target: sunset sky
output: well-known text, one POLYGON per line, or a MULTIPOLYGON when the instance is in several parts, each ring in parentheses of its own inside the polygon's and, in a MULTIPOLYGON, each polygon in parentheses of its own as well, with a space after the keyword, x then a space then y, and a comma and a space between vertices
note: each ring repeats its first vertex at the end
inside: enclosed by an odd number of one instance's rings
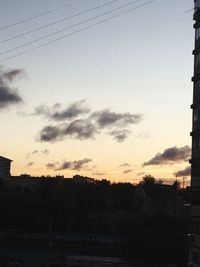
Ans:
POLYGON ((180 177, 188 174, 191 140, 190 136, 191 124, 192 82, 194 33, 193 28, 192 12, 185 12, 192 9, 193 1, 185 0, 157 0, 153 1, 143 0, 134 1, 128 0, 33 0, 0 0, 0 104, 1 138, 0 155, 13 159, 12 168, 12 175, 27 173, 33 175, 53 175, 62 174, 66 177, 71 177, 75 174, 85 175, 99 179, 106 178, 114 181, 135 182, 147 173, 157 178, 174 179, 176 171, 180 177), (36 49, 36 47, 52 41, 53 42, 36 49), (62 30, 62 32, 52 35, 54 33, 62 30), (46 38, 42 37, 52 34, 46 38))

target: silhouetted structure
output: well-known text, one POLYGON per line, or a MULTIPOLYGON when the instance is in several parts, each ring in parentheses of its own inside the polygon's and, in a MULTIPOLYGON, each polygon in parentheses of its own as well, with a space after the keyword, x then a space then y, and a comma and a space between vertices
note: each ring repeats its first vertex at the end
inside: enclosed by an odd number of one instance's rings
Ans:
POLYGON ((0 156, 0 178, 9 177, 10 177, 10 172, 11 164, 12 160, 9 159, 4 157, 0 156))
POLYGON ((191 223, 190 246, 189 257, 189 265, 194 266, 200 266, 200 1, 197 0, 193 2, 195 6, 194 9, 194 18, 195 22, 194 26, 195 30, 195 48, 193 52, 194 56, 194 75, 192 79, 194 85, 193 88, 193 103, 191 107, 193 110, 193 123, 191 137, 192 135, 192 148, 191 169, 191 218, 192 216, 191 223))

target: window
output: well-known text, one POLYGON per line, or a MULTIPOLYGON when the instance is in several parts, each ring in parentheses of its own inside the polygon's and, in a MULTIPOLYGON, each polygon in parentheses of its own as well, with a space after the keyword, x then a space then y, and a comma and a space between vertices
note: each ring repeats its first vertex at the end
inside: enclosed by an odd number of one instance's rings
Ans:
POLYGON ((191 254, 191 259, 193 263, 198 264, 200 263, 200 258, 198 253, 194 251, 192 251, 191 254))
POLYGON ((200 136, 198 135, 194 135, 193 138, 193 146, 194 150, 195 148, 199 148, 200 146, 200 136))
POLYGON ((194 124, 198 122, 199 116, 199 110, 198 109, 194 109, 193 114, 193 120, 194 124))
POLYGON ((196 27, 195 39, 197 40, 200 36, 200 27, 198 27, 197 29, 196 27))
POLYGON ((200 234, 200 221, 192 221, 191 224, 191 230, 193 234, 200 234))
POLYGON ((194 4, 195 12, 197 11, 200 6, 200 0, 196 0, 194 4))
POLYGON ((200 79, 196 81, 195 80, 194 87, 194 93, 196 94, 200 94, 200 79))
POLYGON ((199 53, 195 55, 195 66, 199 65, 200 63, 200 53, 198 52, 199 53))

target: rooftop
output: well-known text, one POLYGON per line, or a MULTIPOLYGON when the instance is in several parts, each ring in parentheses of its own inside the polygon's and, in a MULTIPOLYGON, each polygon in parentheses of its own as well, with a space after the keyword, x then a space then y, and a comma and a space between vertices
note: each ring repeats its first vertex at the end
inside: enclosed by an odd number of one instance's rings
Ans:
POLYGON ((0 156, 0 161, 7 161, 11 162, 13 161, 9 159, 2 156, 0 156))

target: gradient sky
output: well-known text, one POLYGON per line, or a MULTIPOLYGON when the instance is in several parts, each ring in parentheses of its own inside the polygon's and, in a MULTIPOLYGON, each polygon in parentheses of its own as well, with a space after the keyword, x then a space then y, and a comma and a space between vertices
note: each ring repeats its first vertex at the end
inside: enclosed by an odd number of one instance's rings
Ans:
MULTIPOLYGON (((188 148, 191 144, 191 139, 189 135, 191 128, 191 120, 192 86, 191 79, 193 71, 193 60, 192 51, 194 43, 192 12, 185 12, 193 7, 193 1, 185 0, 156 0, 150 4, 77 34, 3 63, 2 60, 17 53, 46 42, 45 40, 25 48, 0 56, 1 69, 3 73, 16 69, 23 69, 25 73, 8 85, 13 90, 17 89, 19 94, 23 99, 23 103, 11 104, 0 109, 1 133, 0 155, 13 159, 12 170, 13 175, 28 173, 32 175, 51 175, 62 174, 67 178, 77 173, 97 178, 107 178, 113 181, 135 182, 145 174, 150 174, 158 178, 174 178, 174 173, 188 167, 188 148), (142 114, 142 119, 137 123, 127 123, 126 128, 132 133, 122 142, 118 142, 110 133, 115 130, 120 130, 124 129, 120 123, 97 130, 101 132, 92 139, 80 140, 68 136, 61 140, 53 142, 44 142, 38 141, 38 135, 42 128, 48 125, 54 125, 68 124, 73 121, 56 122, 42 116, 33 115, 35 108, 43 104, 50 108, 56 103, 60 103, 64 109, 73 103, 84 99, 86 104, 91 111, 87 116, 106 110, 123 117, 127 114, 142 114), (143 167, 143 163, 152 160, 158 152, 160 161, 143 167), (54 169, 45 167, 49 163, 53 164, 54 169), (76 168, 77 162, 81 164, 80 168, 76 168), (64 162, 66 168, 61 171, 64 162), (83 159, 91 159, 88 163, 83 159)), ((62 10, 2 31, 0 41, 17 34, 110 1, 108 0, 87 0, 77 1, 59 0, 55 1, 51 0, 1 0, 0 5, 0 23, 1 27, 14 23, 20 20, 51 9, 67 4, 72 4, 62 10)), ((4 51, 91 17, 131 1, 121 0, 111 5, 54 26, 9 42, 0 44, 0 54, 4 51)), ((137 6, 148 1, 142 0, 132 6, 137 6)), ((80 26, 69 31, 80 30, 80 26)), ((60 34, 55 37, 64 35, 60 34)))

